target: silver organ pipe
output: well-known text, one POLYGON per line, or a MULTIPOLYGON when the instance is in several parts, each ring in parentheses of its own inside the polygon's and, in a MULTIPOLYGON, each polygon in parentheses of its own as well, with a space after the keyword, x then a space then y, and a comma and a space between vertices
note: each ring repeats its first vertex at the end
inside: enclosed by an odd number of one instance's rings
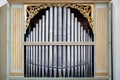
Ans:
MULTIPOLYGON (((57 75, 57 66, 58 58, 57 60, 58 54, 57 56, 58 51, 56 50, 58 50, 56 44, 54 47, 54 54, 52 55, 54 55, 53 59, 54 57, 53 64, 53 69, 54 77, 58 76, 57 75)), ((53 33, 54 37, 54 42, 57 42, 57 34, 58 36, 57 31, 57 22, 58 18, 57 20, 58 12, 56 11, 58 11, 57 7, 54 7, 54 35, 53 33)))
MULTIPOLYGON (((63 7, 63 42, 66 42, 66 22, 67 18, 66 20, 67 13, 66 15, 67 12, 66 9, 67 11, 66 7, 63 7)), ((66 53, 66 46, 63 45, 63 77, 65 77, 66 73, 66 63, 67 65, 66 58, 67 58, 66 53)))
MULTIPOLYGON (((58 7, 58 41, 61 42, 62 42, 62 16, 61 18, 62 14, 62 7, 58 7)), ((61 76, 61 72, 62 64, 62 47, 60 46, 58 46, 58 72, 59 76, 61 76)))
MULTIPOLYGON (((53 7, 50 7, 50 32, 49 34, 50 42, 54 41, 53 40, 53 16, 52 18, 53 14, 53 7)), ((50 44, 49 51, 49 69, 50 77, 52 77, 52 69, 53 65, 52 67, 53 59, 53 50, 51 45, 50 44)))
MULTIPOLYGON (((70 8, 68 8, 67 11, 67 42, 70 42, 70 8)), ((68 44, 67 49, 67 75, 69 78, 70 74, 70 46, 68 44)))
MULTIPOLYGON (((78 47, 78 77, 82 76, 81 75, 80 71, 81 72, 80 66, 81 62, 81 48, 79 44, 78 47)), ((81 29, 80 26, 81 28, 80 23, 79 21, 78 23, 78 42, 82 41, 81 40, 81 36, 80 38, 81 34, 81 31, 80 33, 81 29)))
MULTIPOLYGON (((35 73, 36 71, 35 76, 38 76, 38 66, 39 68, 38 63, 38 58, 39 60, 38 53, 38 46, 35 46, 35 57, 36 61, 35 59, 36 64, 35 62, 36 66, 35 71, 36 69, 35 73)), ((36 25, 35 29, 36 27, 35 32, 35 41, 38 42, 38 24, 36 24, 36 25)))
MULTIPOLYGON (((44 57, 45 59, 45 53, 44 55, 45 51, 44 48, 45 50, 44 44, 42 47, 42 57, 41 55, 42 61, 42 77, 44 77, 44 70, 45 66, 44 65, 45 61, 44 57)), ((45 16, 43 14, 42 19, 42 42, 46 41, 45 40, 45 16)))
MULTIPOLYGON (((75 45, 75 54, 74 52, 75 56, 75 62, 74 60, 75 64, 75 72, 76 78, 78 73, 76 72, 78 71, 77 68, 77 64, 78 66, 77 61, 78 63, 77 56, 78 56, 77 53, 78 53, 77 50, 77 45, 75 45)), ((75 16, 75 34, 74 32, 75 36, 75 42, 77 42, 77 26, 78 28, 77 23, 77 18, 75 16)))
MULTIPOLYGON (((35 62, 36 64, 35 57, 35 53, 36 55, 35 49, 35 45, 33 45, 33 51, 32 56, 33 54, 32 58, 33 56, 33 63, 32 61, 33 67, 33 74, 31 75, 35 76, 35 70, 36 66, 35 62)), ((33 28, 33 36, 32 39, 33 37, 33 42, 35 42, 35 28, 33 28)))
MULTIPOLYGON (((46 49, 45 52, 46 50, 45 54, 46 52, 45 57, 45 73, 47 78, 48 70, 48 46, 45 46, 46 49)), ((49 13, 50 12, 46 11, 46 42, 48 42, 48 23, 49 17, 49 13)))
MULTIPOLYGON (((74 54, 74 47, 75 46, 71 45, 71 77, 75 76, 74 75, 74 66, 73 68, 74 64, 74 56, 73 58, 74 54)), ((74 42, 74 13, 72 13, 71 16, 71 42, 74 42)))
MULTIPOLYGON (((42 45, 38 44, 40 45, 26 45, 26 64, 25 62, 26 68, 25 66, 26 70, 26 76, 31 77, 89 77, 93 76, 93 58, 93 46, 91 45, 56 45, 42 45)), ((85 28, 84 27, 74 12, 73 13, 71 8, 62 7, 58 6, 59 7, 54 6, 53 8, 52 6, 48 9, 46 9, 45 14, 42 15, 38 21, 36 21, 35 26, 32 26, 29 32, 26 37, 26 42, 50 42, 88 42, 92 41, 93 38, 90 35, 90 30, 85 28)))
MULTIPOLYGON (((41 56, 42 58, 41 50, 42 52, 41 47, 41 45, 39 45, 39 76, 41 76, 41 72, 42 68, 41 70, 42 61, 41 56)), ((41 26, 42 28, 41 24, 41 20, 39 20, 39 32, 38 30, 39 34, 39 42, 41 42, 41 33, 42 31, 41 26)))
MULTIPOLYGON (((83 50, 83 46, 81 46, 81 77, 83 77, 83 72, 84 74, 83 68, 84 70, 83 66, 84 64, 84 60, 83 56, 84 58, 83 52, 84 54, 83 50)), ((83 26, 81 26, 81 42, 83 42, 83 26)))

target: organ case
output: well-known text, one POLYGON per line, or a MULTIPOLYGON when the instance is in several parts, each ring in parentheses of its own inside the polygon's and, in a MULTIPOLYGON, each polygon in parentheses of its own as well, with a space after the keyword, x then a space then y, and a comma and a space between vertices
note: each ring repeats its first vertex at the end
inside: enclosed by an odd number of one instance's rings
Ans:
POLYGON ((111 64, 109 56, 111 55, 108 45, 110 45, 110 43, 108 43, 108 30, 111 26, 107 24, 108 22, 109 17, 108 8, 108 1, 106 1, 105 5, 104 3, 100 3, 91 2, 93 4, 83 4, 83 2, 75 3, 62 1, 58 4, 57 2, 53 3, 27 4, 31 10, 31 12, 24 8, 25 3, 24 5, 23 3, 17 4, 10 3, 10 14, 9 14, 11 19, 10 23, 11 31, 10 29, 11 35, 11 42, 10 47, 11 45, 11 50, 10 55, 11 53, 10 62, 10 76, 15 76, 36 77, 86 77, 93 78, 101 76, 103 77, 107 77, 111 76, 111 68, 110 66, 111 64), (90 10, 86 13, 82 12, 80 12, 82 8, 77 8, 83 5, 85 9, 84 9, 86 12, 86 7, 87 5, 92 6, 90 10), (85 18, 80 20, 77 11, 85 18), (28 12, 27 17, 25 12, 28 12), (91 15, 89 11, 90 11, 91 9, 91 15), (90 26, 88 26, 84 25, 86 24, 90 26), (38 18, 35 16, 38 15, 38 18), (78 5, 80 6, 75 6, 78 5), (86 22, 88 23, 83 23, 86 22), (86 54, 89 53, 91 54, 86 54))

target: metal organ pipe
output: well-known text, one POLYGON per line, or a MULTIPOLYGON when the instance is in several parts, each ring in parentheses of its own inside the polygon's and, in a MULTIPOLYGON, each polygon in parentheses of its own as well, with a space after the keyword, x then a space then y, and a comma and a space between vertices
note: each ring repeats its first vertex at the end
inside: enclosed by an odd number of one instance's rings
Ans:
MULTIPOLYGON (((57 42, 57 34, 58 36, 57 31, 57 19, 58 21, 57 17, 58 15, 57 11, 57 7, 54 7, 54 42, 57 42)), ((57 61, 58 63, 57 59, 58 61, 57 56, 57 51, 58 53, 57 48, 57 47, 58 46, 54 45, 54 58, 53 65, 54 69, 53 67, 54 75, 55 78, 57 75, 57 61)))
MULTIPOLYGON (((45 57, 45 74, 47 78, 48 70, 48 46, 46 44, 45 49, 46 47, 45 54, 46 52, 45 57)), ((46 11, 46 42, 48 42, 48 25, 49 17, 49 13, 50 12, 46 11)))
MULTIPOLYGON (((43 14, 42 19, 42 42, 46 41, 45 40, 45 16, 43 14)), ((42 49, 42 77, 44 77, 44 71, 45 65, 44 67, 45 58, 44 60, 45 56, 44 54, 45 52, 44 48, 45 49, 43 44, 42 49)))
MULTIPOLYGON (((67 12, 67 41, 70 42, 70 9, 68 7, 67 12)), ((68 44, 67 49, 67 75, 69 78, 70 74, 70 46, 68 44)))
MULTIPOLYGON (((67 18, 66 20, 67 13, 66 15, 67 12, 66 9, 67 11, 66 7, 63 7, 63 42, 67 41, 66 40, 66 22, 67 18)), ((66 63, 67 65, 66 58, 67 58, 66 53, 66 46, 63 45, 63 77, 65 77, 66 71, 66 63)))
MULTIPOLYGON (((77 49, 77 45, 75 45, 75 54, 74 52, 75 56, 75 77, 77 77, 78 72, 77 74, 78 69, 77 71, 77 64, 78 66, 77 61, 78 61, 77 58, 78 57, 77 52, 78 54, 77 49)), ((77 42, 77 26, 78 28, 77 22, 77 18, 75 16, 75 34, 74 32, 75 36, 75 42, 77 42)))
MULTIPOLYGON (((74 66, 73 68, 74 64, 74 47, 75 46, 71 45, 71 77, 75 76, 74 75, 74 66)), ((74 17, 74 13, 71 13, 71 42, 74 42, 74 21, 75 23, 74 17)))
MULTIPOLYGON (((80 66, 81 62, 81 48, 79 44, 78 47, 78 77, 82 76, 81 75, 80 71, 81 72, 80 66)), ((80 33, 81 29, 80 22, 78 22, 78 42, 82 41, 81 40, 81 36, 80 38, 81 35, 81 31, 80 33)))
MULTIPOLYGON (((33 51, 33 46, 31 44, 30 50, 31 58, 31 62, 30 60, 31 64, 31 67, 30 65, 31 69, 31 73, 30 73, 32 77, 33 70, 32 72, 33 68, 33 57, 32 59, 33 53, 32 55, 33 51)), ((30 41, 33 42, 33 37, 32 39, 33 35, 33 32, 31 30, 30 35, 30 41)))
MULTIPOLYGON (((42 57, 41 50, 42 52, 41 48, 41 45, 39 45, 39 76, 41 76, 41 68, 42 62, 41 55, 42 57)), ((42 33, 41 26, 42 28, 41 24, 41 20, 39 20, 39 42, 41 42, 41 31, 42 33)))
MULTIPOLYGON (((52 37, 53 39, 53 16, 52 18, 53 14, 53 7, 50 7, 50 30, 49 37, 50 35, 49 39, 50 37, 50 42, 52 42, 53 41, 52 37)), ((50 45, 49 52, 49 67, 50 77, 52 77, 52 69, 53 65, 52 67, 53 59, 52 61, 53 57, 53 52, 52 45, 50 45)))
MULTIPOLYGON (((39 60, 38 51, 38 46, 35 46, 36 50, 35 51, 36 55, 35 53, 35 60, 36 58, 35 63, 36 61, 35 65, 36 63, 36 67, 35 70, 36 68, 35 72, 35 76, 38 76, 38 66, 39 68, 38 63, 38 58, 39 60)), ((38 24, 36 24, 36 25, 35 29, 36 27, 35 32, 35 42, 38 42, 38 24)), ((34 54, 34 53, 33 52, 33 54, 34 54)))
MULTIPOLYGON (((62 42, 62 7, 58 7, 58 41, 61 42, 62 42)), ((62 47, 60 46, 58 46, 58 76, 63 76, 61 75, 62 63, 62 47)))

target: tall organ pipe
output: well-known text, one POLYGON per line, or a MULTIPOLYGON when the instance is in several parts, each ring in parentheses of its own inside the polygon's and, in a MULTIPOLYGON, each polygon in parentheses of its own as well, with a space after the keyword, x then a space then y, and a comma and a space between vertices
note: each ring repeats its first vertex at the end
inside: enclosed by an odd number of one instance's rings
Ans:
MULTIPOLYGON (((41 57, 42 59, 41 55, 42 57, 41 50, 41 45, 39 45, 39 76, 41 76, 41 68, 42 62, 41 57)), ((42 32, 41 27, 41 18, 39 21, 39 42, 41 42, 41 30, 42 32)))
MULTIPOLYGON (((35 62, 36 64, 35 57, 36 54, 35 49, 35 45, 33 45, 33 54, 32 52, 33 56, 33 64, 32 62, 33 66, 33 77, 35 77, 35 72, 36 66, 35 62)), ((35 42, 35 28, 33 28, 33 42, 35 42)))
MULTIPOLYGON (((28 60, 29 65, 28 63, 29 68, 28 66, 29 69, 28 72, 29 70, 28 75, 29 77, 30 75, 31 71, 30 73, 31 63, 31 59, 30 48, 30 44, 28 47, 28 55, 29 53, 28 60)), ((30 42, 30 33, 28 36, 28 42, 30 42)))
MULTIPOLYGON (((66 7, 63 7, 63 40, 65 43, 66 39, 66 16, 67 10, 66 12, 66 7)), ((63 77, 65 77, 66 71, 66 56, 67 58, 66 53, 66 47, 67 46, 63 45, 63 77)))
MULTIPOLYGON (((39 68, 38 63, 38 46, 34 47, 36 48, 35 53, 36 53, 35 57, 36 61, 35 59, 36 65, 36 72, 35 70, 36 74, 35 72, 36 76, 38 76, 38 66, 39 68)), ((38 24, 36 24, 35 35, 35 41, 38 42, 38 24)))
MULTIPOLYGON (((70 8, 68 8, 67 11, 67 41, 70 42, 70 8)), ((67 75, 69 78, 70 74, 70 45, 68 45, 67 48, 67 75)))
MULTIPOLYGON (((42 42, 46 41, 45 40, 45 16, 43 14, 42 19, 42 42)), ((44 45, 42 45, 42 77, 44 77, 44 71, 45 65, 44 67, 45 58, 44 60, 45 57, 44 52, 45 54, 44 45)))
MULTIPOLYGON (((49 37, 50 35, 49 39, 50 37, 50 42, 54 41, 52 40, 53 36, 52 37, 53 33, 53 7, 50 7, 50 32, 49 37)), ((52 77, 52 67, 53 67, 52 65, 53 61, 52 60, 53 56, 52 58, 53 54, 52 56, 53 52, 52 49, 52 45, 50 45, 49 54, 49 67, 50 67, 49 71, 50 73, 50 77, 52 77)))
MULTIPOLYGON (((73 69, 74 63, 74 49, 72 44, 71 47, 71 77, 75 76, 74 75, 74 67, 73 69)), ((74 13, 71 13, 71 42, 74 42, 74 13)))
MULTIPOLYGON (((77 52, 78 54, 77 49, 77 45, 75 45, 75 74, 76 78, 78 74, 77 71, 77 64, 78 66, 77 62, 78 60, 77 59, 78 55, 77 52)), ((77 26, 78 28, 77 23, 77 18, 75 16, 75 42, 77 42, 77 26)))
MULTIPOLYGON (((84 48, 83 55, 83 64, 84 68, 83 69, 83 73, 84 75, 83 76, 85 77, 85 69, 86 65, 85 67, 86 63, 86 59, 85 61, 86 57, 85 59, 86 55, 85 52, 86 54, 86 47, 87 46, 83 45, 83 50, 84 48)), ((86 39, 85 41, 86 35, 86 30, 83 30, 83 36, 84 38, 83 40, 85 43, 86 39)))
MULTIPOLYGON (((57 13, 58 15, 57 11, 57 7, 54 7, 54 42, 57 42, 57 13)), ((53 68, 54 73, 54 77, 58 76, 57 75, 57 61, 58 63, 57 58, 57 46, 55 44, 54 49, 54 60, 53 64, 54 70, 53 68)))
MULTIPOLYGON (((81 62, 81 48, 79 44, 78 46, 78 75, 80 78, 81 74, 80 76, 81 72, 80 74, 81 70, 80 68, 81 64, 80 66, 81 62)), ((80 33, 81 29, 80 22, 78 22, 78 42, 80 42, 81 38, 80 40, 81 36, 80 38, 81 35, 81 31, 80 33)))
MULTIPOLYGON (((48 70, 48 46, 46 44, 45 48, 46 46, 46 50, 44 51, 46 51, 45 58, 45 74, 47 78, 48 70)), ((48 42, 48 25, 49 17, 49 13, 50 12, 46 11, 46 42, 48 42)))
MULTIPOLYGON (((82 57, 84 57, 83 52, 83 46, 81 44, 81 77, 83 77, 83 68, 84 70, 83 66, 84 62, 84 58, 82 57)), ((83 26, 81 26, 81 42, 83 42, 83 26)))
MULTIPOLYGON (((62 7, 58 7, 58 41, 61 42, 62 40, 62 7)), ((62 61, 62 48, 59 44, 58 49, 58 76, 63 76, 61 75, 62 61)))

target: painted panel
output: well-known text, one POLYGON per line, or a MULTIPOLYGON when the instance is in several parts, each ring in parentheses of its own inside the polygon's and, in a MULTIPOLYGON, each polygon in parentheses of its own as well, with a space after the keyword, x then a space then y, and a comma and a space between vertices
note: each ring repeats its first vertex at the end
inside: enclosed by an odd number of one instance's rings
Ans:
POLYGON ((96 46, 95 61, 95 76, 108 76, 108 67, 107 63, 108 65, 107 58, 107 54, 108 56, 107 51, 107 33, 106 35, 107 31, 107 22, 108 24, 107 19, 107 6, 105 5, 98 5, 96 8, 96 46))
POLYGON ((14 72, 18 73, 23 72, 23 65, 22 60, 23 62, 22 58, 23 60, 22 56, 23 58, 22 51, 22 34, 23 20, 23 15, 24 17, 23 12, 24 8, 23 10, 23 5, 15 5, 13 6, 12 4, 11 11, 11 20, 12 18, 11 25, 11 30, 12 28, 11 33, 12 41, 11 42, 12 46, 11 57, 11 73, 16 73, 14 72))

